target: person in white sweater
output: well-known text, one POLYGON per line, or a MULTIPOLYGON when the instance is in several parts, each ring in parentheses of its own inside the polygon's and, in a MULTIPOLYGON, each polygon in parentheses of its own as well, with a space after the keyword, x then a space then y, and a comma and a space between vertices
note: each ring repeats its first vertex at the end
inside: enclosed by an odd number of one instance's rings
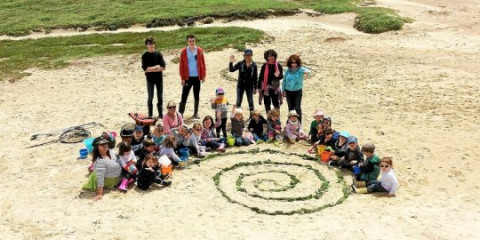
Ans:
POLYGON ((367 190, 369 193, 376 192, 387 192, 387 197, 395 197, 395 191, 399 189, 399 184, 394 172, 393 167, 393 162, 391 157, 383 157, 379 163, 381 171, 381 180, 379 181, 374 180, 367 183, 367 190))
POLYGON ((203 130, 203 128, 201 124, 199 123, 194 123, 192 127, 192 133, 190 136, 190 138, 184 140, 183 145, 188 147, 192 153, 197 154, 201 153, 200 152, 200 146, 201 134, 203 130))

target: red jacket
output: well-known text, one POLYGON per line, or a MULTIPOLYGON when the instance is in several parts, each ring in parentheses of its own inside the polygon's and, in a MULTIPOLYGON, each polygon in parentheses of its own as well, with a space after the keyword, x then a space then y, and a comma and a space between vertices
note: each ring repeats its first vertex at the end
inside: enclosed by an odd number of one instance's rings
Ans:
MULTIPOLYGON (((181 80, 187 80, 189 79, 189 75, 188 62, 187 52, 186 52, 188 47, 187 47, 183 49, 182 48, 180 55, 179 73, 180 73, 181 80)), ((203 48, 197 47, 197 64, 198 74, 199 80, 205 80, 206 72, 206 68, 204 56, 203 52, 203 48)))

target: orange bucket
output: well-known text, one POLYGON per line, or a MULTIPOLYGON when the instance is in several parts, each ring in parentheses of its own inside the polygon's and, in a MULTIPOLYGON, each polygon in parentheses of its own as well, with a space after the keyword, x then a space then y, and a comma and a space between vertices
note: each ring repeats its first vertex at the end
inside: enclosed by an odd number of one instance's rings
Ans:
POLYGON ((323 153, 322 151, 321 158, 322 162, 328 162, 330 159, 331 154, 332 156, 332 152, 328 151, 324 151, 323 153))
POLYGON ((172 165, 167 166, 163 166, 162 164, 161 169, 162 176, 163 175, 167 175, 172 173, 172 165))

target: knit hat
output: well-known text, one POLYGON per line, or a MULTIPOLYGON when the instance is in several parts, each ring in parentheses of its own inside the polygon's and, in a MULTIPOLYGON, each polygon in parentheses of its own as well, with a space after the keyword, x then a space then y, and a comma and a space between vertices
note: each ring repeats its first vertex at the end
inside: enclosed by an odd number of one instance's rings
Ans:
POLYGON ((348 143, 357 143, 358 140, 357 139, 355 136, 350 136, 348 139, 348 143))
POLYGON ((348 139, 350 136, 349 132, 347 131, 341 131, 339 132, 339 136, 340 136, 344 137, 348 139))
POLYGON ((216 95, 220 94, 224 94, 225 92, 225 90, 221 87, 217 87, 216 90, 216 95))

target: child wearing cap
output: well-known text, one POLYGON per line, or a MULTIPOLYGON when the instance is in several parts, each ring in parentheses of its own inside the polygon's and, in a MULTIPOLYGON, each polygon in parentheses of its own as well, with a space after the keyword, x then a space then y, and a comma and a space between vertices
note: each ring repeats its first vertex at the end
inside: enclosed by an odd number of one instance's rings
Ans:
MULTIPOLYGON (((311 122, 309 134, 310 140, 313 143, 317 142, 319 139, 317 135, 318 133, 319 132, 317 128, 319 125, 322 126, 322 122, 324 117, 324 115, 323 111, 319 110, 317 110, 314 114, 314 120, 311 122)), ((323 131, 323 128, 322 129, 323 131)))
POLYGON ((243 113, 241 109, 237 109, 235 104, 233 106, 231 114, 231 122, 232 124, 231 129, 231 133, 234 138, 235 136, 235 144, 236 146, 240 146, 242 145, 246 146, 250 145, 250 140, 244 137, 243 132, 245 126, 245 122, 243 113))
POLYGON ((143 132, 143 127, 139 125, 136 125, 134 129, 133 136, 131 143, 132 149, 134 151, 135 155, 139 155, 142 149, 142 144, 145 138, 143 132))
POLYGON ((334 154, 330 157, 332 161, 331 161, 328 163, 332 166, 340 166, 338 163, 339 160, 344 156, 347 149, 348 149, 348 145, 347 142, 350 135, 348 131, 340 131, 338 140, 335 142, 334 149, 334 154))
POLYGON ((228 99, 224 96, 225 94, 225 90, 221 87, 217 87, 216 92, 216 97, 211 99, 211 108, 216 110, 215 111, 215 115, 218 115, 220 112, 221 118, 220 116, 221 122, 220 126, 216 128, 217 139, 218 138, 220 138, 220 129, 223 133, 223 137, 227 139, 227 134, 226 127, 228 111, 228 103, 229 105, 228 99))
POLYGON ((258 73, 257 65, 252 59, 253 51, 250 49, 246 49, 244 52, 244 60, 237 62, 234 66, 233 64, 235 60, 235 56, 230 56, 229 71, 232 72, 239 70, 238 76, 237 87, 237 96, 236 105, 240 108, 243 100, 243 96, 244 92, 246 93, 249 106, 249 112, 251 113, 254 109, 253 98, 253 94, 256 94, 257 89, 257 85, 258 73))
POLYGON ((345 155, 338 161, 338 165, 343 168, 345 168, 351 171, 353 171, 353 166, 361 162, 363 162, 364 158, 362 153, 361 152, 357 142, 358 142, 357 138, 354 136, 350 136, 348 139, 347 144, 348 146, 345 152, 345 155))
POLYGON ((298 118, 298 114, 297 114, 296 110, 291 110, 288 115, 288 119, 285 128, 285 135, 288 139, 290 143, 294 143, 298 140, 303 140, 307 137, 303 131, 301 124, 298 118))

